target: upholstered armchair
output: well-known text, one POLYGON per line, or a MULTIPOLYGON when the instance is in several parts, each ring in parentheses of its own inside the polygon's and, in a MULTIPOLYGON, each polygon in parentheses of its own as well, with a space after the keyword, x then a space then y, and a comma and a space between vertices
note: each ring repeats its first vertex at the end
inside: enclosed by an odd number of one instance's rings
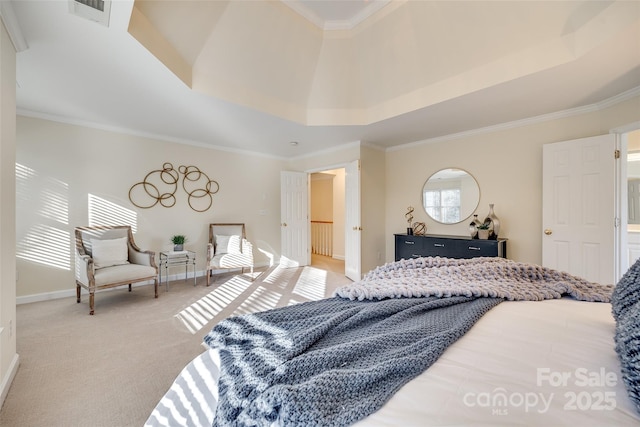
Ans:
POLYGON ((254 279, 253 274, 254 263, 253 256, 253 245, 246 239, 245 230, 245 225, 242 223, 213 223, 209 225, 209 241, 207 245, 207 287, 210 283, 210 278, 214 270, 235 269, 241 269, 241 273, 244 274, 244 269, 249 267, 252 281, 254 279))
POLYGON ((96 290, 128 285, 131 292, 133 282, 154 281, 155 298, 158 298, 158 272, 153 251, 142 251, 134 241, 131 226, 96 226, 94 227, 75 227, 76 248, 75 267, 77 302, 81 303, 81 287, 89 291, 90 316, 94 314, 94 296, 96 290))

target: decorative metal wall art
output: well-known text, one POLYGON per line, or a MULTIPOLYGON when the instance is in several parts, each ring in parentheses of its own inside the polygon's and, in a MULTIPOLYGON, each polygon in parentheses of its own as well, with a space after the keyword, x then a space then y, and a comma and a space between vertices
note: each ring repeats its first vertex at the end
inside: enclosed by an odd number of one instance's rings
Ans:
POLYGON ((210 178, 196 166, 186 166, 182 165, 176 170, 171 163, 163 163, 162 169, 154 170, 148 173, 142 181, 135 184, 129 189, 129 199, 137 208, 148 209, 159 203, 161 206, 169 208, 176 204, 176 194, 180 178, 182 174, 182 187, 188 196, 188 204, 194 211, 203 212, 209 209, 213 202, 213 195, 219 191, 219 184, 210 178))

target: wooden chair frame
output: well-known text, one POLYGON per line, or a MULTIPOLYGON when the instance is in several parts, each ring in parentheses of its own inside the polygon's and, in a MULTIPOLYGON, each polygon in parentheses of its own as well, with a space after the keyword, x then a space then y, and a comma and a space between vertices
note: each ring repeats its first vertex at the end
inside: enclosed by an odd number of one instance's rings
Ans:
POLYGON ((155 260, 155 252, 141 250, 134 241, 132 230, 130 226, 95 226, 91 227, 75 227, 76 255, 75 265, 77 303, 81 303, 81 288, 85 288, 89 293, 90 316, 94 314, 95 291, 103 289, 128 285, 130 293, 132 289, 132 283, 147 281, 154 281, 155 298, 158 298, 158 270, 155 260), (129 278, 100 283, 96 283, 96 270, 91 251, 91 244, 84 239, 90 237, 101 239, 109 239, 127 236, 128 246, 128 260, 130 265, 105 267, 103 272, 116 272, 108 269, 128 268, 128 270, 135 270, 129 278), (131 264, 153 268, 139 269, 130 269, 131 264))
POLYGON ((241 273, 244 274, 244 269, 249 267, 251 275, 251 280, 254 280, 253 274, 254 272, 253 246, 246 238, 245 223, 211 223, 209 226, 209 241, 207 245, 207 267, 206 274, 208 287, 210 284, 210 278, 214 270, 227 269, 241 269, 241 273), (241 239, 241 254, 227 255, 227 259, 221 259, 215 257, 226 256, 216 252, 217 244, 215 239, 216 233, 216 229, 234 232, 239 231, 241 239))

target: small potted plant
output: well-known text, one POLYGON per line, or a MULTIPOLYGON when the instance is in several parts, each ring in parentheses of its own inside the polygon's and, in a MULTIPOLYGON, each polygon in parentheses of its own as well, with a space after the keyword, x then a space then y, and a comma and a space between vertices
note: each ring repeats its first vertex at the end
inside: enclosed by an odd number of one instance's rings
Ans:
POLYGON ((174 251, 182 251, 184 247, 185 246, 183 246, 186 240, 186 236, 182 235, 175 235, 171 237, 171 241, 174 245, 174 251))
POLYGON ((486 222, 485 223, 479 224, 477 227, 478 233, 478 237, 479 239, 488 240, 490 232, 490 223, 486 222))

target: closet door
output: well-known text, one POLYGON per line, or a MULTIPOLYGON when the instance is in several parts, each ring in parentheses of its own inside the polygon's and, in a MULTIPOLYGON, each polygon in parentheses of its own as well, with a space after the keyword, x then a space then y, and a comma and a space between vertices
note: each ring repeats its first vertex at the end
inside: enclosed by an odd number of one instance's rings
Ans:
POLYGON ((360 194, 360 172, 359 159, 347 165, 345 172, 345 276, 354 281, 361 280, 361 241, 362 229, 361 225, 360 194))
POLYGON ((308 173, 281 171, 281 250, 280 265, 284 267, 296 267, 310 265, 310 244, 309 195, 308 173))
POLYGON ((615 284, 615 228, 616 224, 615 205, 615 170, 618 159, 615 154, 616 135, 605 135, 543 145, 543 151, 542 248, 542 262, 544 266, 568 272, 591 281, 607 284, 615 284))

